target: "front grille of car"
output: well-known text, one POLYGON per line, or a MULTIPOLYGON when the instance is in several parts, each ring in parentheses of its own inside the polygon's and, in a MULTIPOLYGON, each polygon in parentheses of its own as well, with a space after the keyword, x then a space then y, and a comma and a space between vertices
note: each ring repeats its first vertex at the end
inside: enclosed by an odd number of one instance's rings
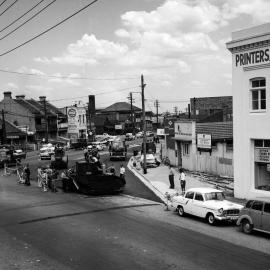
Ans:
POLYGON ((226 215, 232 216, 233 215, 239 215, 240 211, 239 209, 231 209, 229 210, 225 210, 224 213, 226 215))

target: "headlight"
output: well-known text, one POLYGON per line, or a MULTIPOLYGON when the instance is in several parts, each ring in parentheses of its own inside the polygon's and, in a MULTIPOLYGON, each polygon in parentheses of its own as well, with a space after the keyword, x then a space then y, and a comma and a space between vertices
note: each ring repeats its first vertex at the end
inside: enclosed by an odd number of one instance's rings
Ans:
POLYGON ((218 209, 218 212, 221 216, 223 213, 223 208, 219 208, 221 209, 218 209))

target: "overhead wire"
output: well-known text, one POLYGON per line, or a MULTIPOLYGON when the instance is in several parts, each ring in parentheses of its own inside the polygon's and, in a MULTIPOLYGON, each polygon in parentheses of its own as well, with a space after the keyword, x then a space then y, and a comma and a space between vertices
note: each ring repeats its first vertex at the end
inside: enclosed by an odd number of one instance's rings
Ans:
POLYGON ((2 32, 11 26, 22 18, 34 9, 43 2, 46 0, 42 0, 36 4, 31 8, 28 10, 23 14, 16 19, 0 30, 0 34, 2 32))
POLYGON ((0 3, 0 8, 4 3, 8 0, 3 0, 1 4, 0 3))
POLYGON ((17 4, 15 3, 19 1, 17 0, 16 0, 11 4, 1 13, 0 12, 0 16, 1 16, 6 12, 15 4, 17 4))
MULTIPOLYGON (((44 31, 37 35, 22 43, 13 48, 8 50, 1 54, 0 55, 1 56, 3 56, 10 53, 15 50, 16 50, 21 47, 40 37, 57 27, 70 19, 81 12, 89 7, 98 1, 100 0, 94 0, 82 8, 78 10, 74 13, 70 15, 56 24, 50 27, 44 31)), ((15 0, 17 1, 19 0, 15 0)))
POLYGON ((54 78, 64 79, 83 80, 95 80, 99 81, 106 80, 134 80, 139 78, 137 77, 125 77, 107 78, 103 78, 85 77, 82 76, 78 77, 72 77, 72 75, 49 75, 43 74, 31 73, 15 71, 10 70, 0 69, 0 72, 5 73, 22 75, 31 76, 43 77, 54 78))
POLYGON ((48 8, 54 3, 57 1, 55 0, 53 0, 39 11, 32 16, 24 22, 11 31, 6 34, 0 38, 0 41, 4 39, 19 29, 27 23, 33 19, 37 16, 42 12, 48 8))

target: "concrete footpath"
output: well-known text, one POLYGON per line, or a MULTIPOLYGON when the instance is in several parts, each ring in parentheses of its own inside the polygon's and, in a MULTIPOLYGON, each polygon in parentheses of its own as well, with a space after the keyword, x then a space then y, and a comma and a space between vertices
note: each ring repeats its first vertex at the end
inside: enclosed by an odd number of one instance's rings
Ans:
MULTIPOLYGON (((138 161, 136 167, 133 166, 134 157, 131 157, 127 167, 134 174, 166 204, 167 203, 167 199, 165 194, 175 195, 177 193, 181 193, 180 180, 180 174, 178 168, 173 168, 174 174, 174 180, 175 188, 170 190, 169 175, 169 167, 162 164, 158 167, 154 168, 147 168, 147 174, 143 174, 143 171, 138 161)), ((190 188, 201 187, 206 187, 217 188, 223 190, 225 194, 227 199, 236 202, 243 204, 247 201, 235 198, 234 199, 233 193, 233 189, 231 183, 229 189, 223 188, 218 183, 224 181, 223 178, 215 177, 210 175, 202 174, 194 172, 185 171, 186 177, 186 190, 190 188)), ((140 159, 135 157, 136 161, 140 159)))

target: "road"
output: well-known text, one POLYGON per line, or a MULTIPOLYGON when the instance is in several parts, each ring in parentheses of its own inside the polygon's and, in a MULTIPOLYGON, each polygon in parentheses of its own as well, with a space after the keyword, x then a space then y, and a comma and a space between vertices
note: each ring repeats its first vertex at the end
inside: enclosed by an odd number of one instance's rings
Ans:
POLYGON ((212 227, 197 219, 187 218, 182 219, 171 211, 164 211, 164 206, 156 202, 124 195, 99 197, 87 196, 74 193, 54 193, 43 192, 34 185, 28 187, 16 184, 16 179, 12 176, 6 177, 0 176, 0 235, 1 239, 0 262, 0 269, 28 269, 58 269, 110 269, 114 270, 129 269, 133 270, 144 269, 150 270, 179 269, 250 269, 270 269, 270 249, 269 240, 259 235, 251 236, 244 235, 227 225, 212 227), (248 244, 258 241, 258 246, 254 249, 247 248, 248 244), (266 253, 259 252, 260 248, 266 253))
MULTIPOLYGON (((126 184, 124 194, 142 198, 158 202, 162 201, 150 190, 140 181, 133 175, 133 173, 126 169, 126 184)), ((102 163, 103 161, 107 166, 114 165, 115 168, 118 175, 120 170, 120 165, 122 164, 126 167, 128 159, 132 156, 132 150, 128 151, 128 156, 126 161, 109 161, 109 155, 108 151, 104 151, 100 152, 101 159, 102 163)), ((33 180, 35 177, 38 166, 43 165, 50 164, 50 161, 45 160, 41 161, 38 159, 38 155, 28 157, 24 163, 29 163, 33 180)), ((82 150, 69 150, 67 153, 69 161, 69 166, 74 165, 76 161, 84 159, 83 152, 82 150)))

